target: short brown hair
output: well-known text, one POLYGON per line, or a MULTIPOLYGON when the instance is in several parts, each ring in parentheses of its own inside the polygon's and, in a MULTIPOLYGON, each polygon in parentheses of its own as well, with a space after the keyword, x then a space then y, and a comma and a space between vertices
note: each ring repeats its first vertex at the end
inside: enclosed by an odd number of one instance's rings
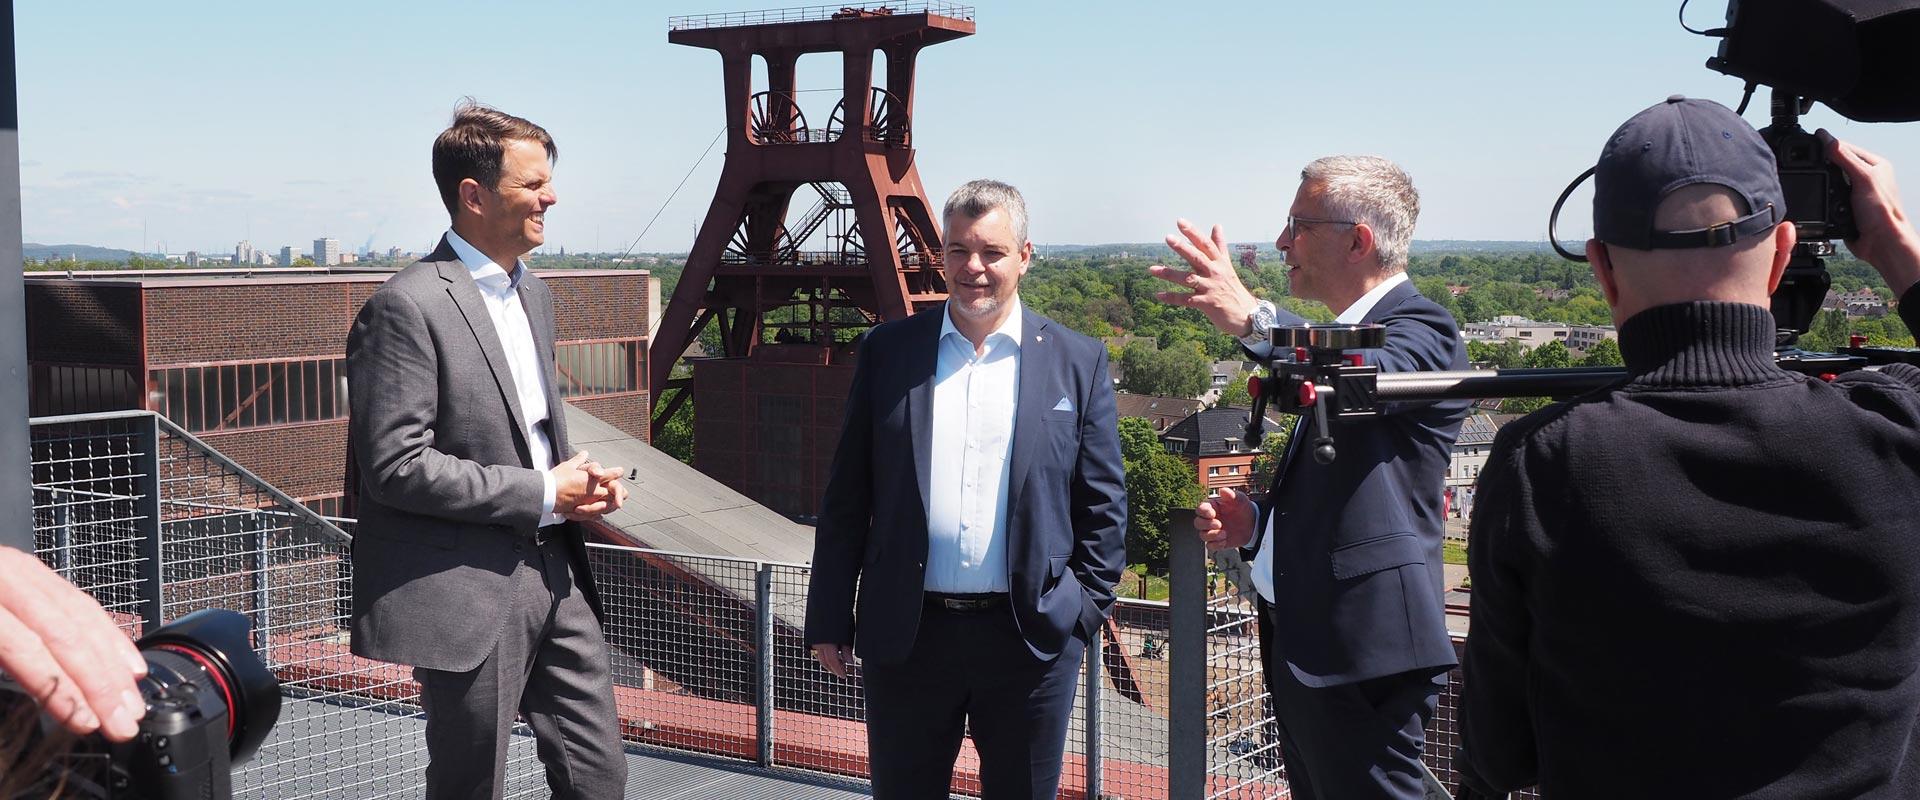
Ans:
POLYGON ((541 127, 527 120, 481 104, 470 97, 462 100, 455 109, 452 124, 436 138, 432 152, 432 172, 449 215, 455 214, 459 202, 458 187, 464 179, 471 178, 485 188, 496 189, 502 173, 505 149, 510 141, 531 141, 542 145, 550 162, 557 160, 557 148, 551 136, 541 127))

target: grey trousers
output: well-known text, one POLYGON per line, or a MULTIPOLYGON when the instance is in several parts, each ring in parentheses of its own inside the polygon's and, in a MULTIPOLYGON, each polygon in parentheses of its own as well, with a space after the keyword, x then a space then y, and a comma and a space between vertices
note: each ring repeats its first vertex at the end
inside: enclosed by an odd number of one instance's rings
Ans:
MULTIPOLYGON (((628 769, 613 696, 608 649, 599 622, 578 587, 565 543, 557 536, 545 544, 529 547, 513 575, 514 603, 494 652, 475 670, 459 673, 415 668, 427 720, 427 797, 431 800, 502 798, 510 730, 517 713, 524 716, 535 735, 537 749, 553 797, 584 800, 623 797, 628 769)), ((473 608, 468 613, 507 613, 501 609, 473 608)))

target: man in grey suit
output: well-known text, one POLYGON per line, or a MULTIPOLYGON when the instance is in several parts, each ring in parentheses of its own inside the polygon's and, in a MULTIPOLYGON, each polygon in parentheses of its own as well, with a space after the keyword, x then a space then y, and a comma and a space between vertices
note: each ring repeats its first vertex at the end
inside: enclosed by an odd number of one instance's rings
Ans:
POLYGON ((468 101, 433 145, 433 174, 451 216, 451 229, 429 256, 397 273, 363 305, 348 338, 347 357, 351 403, 350 438, 359 522, 353 546, 352 651, 365 657, 414 666, 427 718, 427 795, 432 798, 502 797, 509 730, 517 712, 531 725, 554 798, 609 798, 623 795, 626 771, 597 596, 578 523, 619 506, 626 494, 617 469, 603 469, 570 450, 561 402, 553 380, 554 320, 551 292, 518 258, 544 242, 544 213, 557 200, 550 181, 556 145, 539 125, 468 101))

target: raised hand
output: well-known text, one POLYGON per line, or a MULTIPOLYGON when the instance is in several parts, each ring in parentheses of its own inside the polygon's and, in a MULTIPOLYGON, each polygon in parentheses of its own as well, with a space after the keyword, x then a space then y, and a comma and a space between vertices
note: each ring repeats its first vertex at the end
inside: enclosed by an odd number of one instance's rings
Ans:
POLYGON ((1162 291, 1156 293, 1156 298, 1165 303, 1200 309, 1220 331, 1238 337, 1250 334, 1249 319, 1257 301, 1241 282, 1233 265, 1223 226, 1215 225, 1208 236, 1190 221, 1182 219, 1177 222, 1179 233, 1166 236, 1167 244, 1190 266, 1191 272, 1160 265, 1149 267, 1153 276, 1186 288, 1190 292, 1162 291))

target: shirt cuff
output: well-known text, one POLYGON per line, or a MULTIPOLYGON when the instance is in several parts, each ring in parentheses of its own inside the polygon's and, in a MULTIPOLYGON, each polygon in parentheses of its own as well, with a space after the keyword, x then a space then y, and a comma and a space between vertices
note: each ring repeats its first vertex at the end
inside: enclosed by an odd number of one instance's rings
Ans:
POLYGON ((550 520, 555 519, 558 515, 554 508, 557 497, 557 481, 550 470, 542 470, 541 474, 543 481, 543 503, 540 510, 542 525, 551 524, 550 520))

